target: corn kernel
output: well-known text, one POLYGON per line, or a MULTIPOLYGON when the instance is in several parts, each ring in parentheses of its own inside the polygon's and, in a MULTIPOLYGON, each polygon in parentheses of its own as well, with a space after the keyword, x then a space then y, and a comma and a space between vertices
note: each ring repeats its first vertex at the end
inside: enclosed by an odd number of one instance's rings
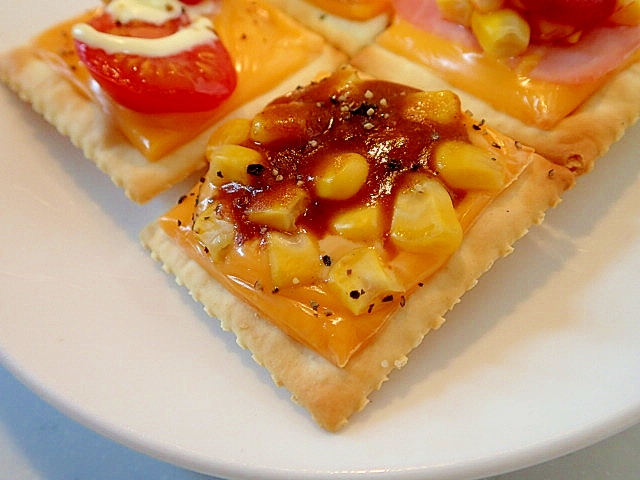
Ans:
POLYGON ((369 247, 361 247, 351 251, 334 263, 329 272, 327 285, 342 303, 355 315, 361 315, 370 310, 371 306, 385 297, 394 293, 403 291, 404 289, 394 274, 385 264, 374 249, 369 247))
POLYGON ((208 254, 215 260, 221 260, 224 256, 226 251, 234 244, 235 236, 235 230, 233 224, 223 219, 219 218, 216 212, 217 204, 210 204, 203 212, 196 216, 194 223, 193 230, 200 241, 206 246, 208 254))
POLYGON ((529 25, 526 20, 515 11, 510 9, 501 9, 496 11, 485 13, 474 11, 471 17, 471 27, 475 36, 485 52, 490 55, 500 58, 504 58, 518 55, 524 52, 529 44, 531 34, 529 25))
POLYGON ((433 156, 436 169, 443 181, 452 188, 468 190, 480 189, 485 190, 499 190, 505 185, 505 171, 503 166, 491 152, 466 142, 450 140, 439 144, 434 150, 433 156))
POLYGON ((289 144, 306 143, 307 139, 323 132, 329 125, 331 114, 325 109, 320 108, 314 105, 301 102, 290 102, 269 105, 255 116, 251 122, 250 133, 251 140, 265 144, 270 144, 278 142, 285 142, 289 144))
POLYGON ((621 25, 633 26, 640 25, 640 0, 619 0, 617 8, 610 18, 611 22, 621 25))
POLYGON ((226 144, 233 144, 238 145, 248 140, 251 124, 250 120, 243 118, 237 118, 225 122, 213 131, 208 140, 207 149, 226 144))
POLYGON ((207 148, 207 157, 210 163, 208 174, 208 178, 210 182, 217 186, 232 182, 234 182, 246 185, 250 184, 251 176, 247 170, 250 165, 263 164, 264 162, 262 154, 255 150, 243 146, 228 144, 207 148))
POLYGON ((283 185, 281 188, 271 189, 255 196, 246 208, 245 212, 249 221, 256 224, 285 232, 295 232, 297 229, 296 223, 298 219, 304 212, 310 200, 309 194, 304 189, 290 185, 283 185))
POLYGON ((504 6, 505 0, 471 0, 472 5, 474 9, 480 12, 485 13, 498 10, 504 6))
POLYGON ((436 0, 437 5, 444 19, 467 26, 470 26, 470 20, 473 9, 471 2, 471 0, 436 0))
POLYGON ((381 238, 383 234, 383 220, 381 207, 377 204, 355 207, 339 213, 333 217, 330 227, 330 232, 336 234, 353 241, 372 241, 381 238))
POLYGON ((463 232, 448 192, 440 182, 425 174, 413 174, 406 185, 402 186, 395 199, 389 236, 394 245, 403 250, 415 253, 422 253, 449 254, 456 250, 462 241, 463 232))
POLYGON ((454 93, 448 90, 440 91, 426 91, 411 93, 405 96, 401 107, 403 116, 413 121, 426 123, 427 122, 435 122, 441 124, 450 124, 455 122, 460 118, 461 110, 461 105, 459 97, 454 93))
POLYGON ((315 191, 317 196, 324 199, 339 200, 348 199, 357 193, 365 184, 368 176, 369 166, 367 159, 362 155, 355 153, 342 153, 325 157, 316 171, 315 182, 315 191))
POLYGON ((323 267, 319 247, 315 239, 308 234, 303 232, 294 235, 290 235, 278 232, 269 232, 266 237, 266 251, 270 269, 271 278, 274 285, 279 288, 284 288, 299 285, 304 285, 312 283, 314 279, 318 278, 323 267))

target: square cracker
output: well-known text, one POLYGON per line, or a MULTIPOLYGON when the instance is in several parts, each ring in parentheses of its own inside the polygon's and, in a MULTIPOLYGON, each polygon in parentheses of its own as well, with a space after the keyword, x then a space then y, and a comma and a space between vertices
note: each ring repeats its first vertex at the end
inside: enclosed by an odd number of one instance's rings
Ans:
POLYGON ((495 260, 511 252, 513 243, 527 232, 531 225, 541 222, 546 210, 558 204, 561 194, 573 184, 574 176, 569 170, 550 162, 531 151, 531 162, 521 175, 482 212, 464 238, 460 247, 443 268, 425 282, 388 321, 373 341, 351 359, 344 368, 340 368, 294 340, 220 285, 155 221, 141 232, 141 240, 168 273, 175 275, 176 281, 187 288, 195 300, 202 303, 207 314, 219 319, 223 329, 233 331, 239 345, 250 350, 256 362, 268 370, 276 384, 290 390, 293 400, 307 409, 318 424, 329 431, 336 431, 345 426, 351 415, 365 407, 370 393, 379 388, 391 371, 404 365, 411 350, 418 346, 429 331, 438 328, 444 321, 443 317, 492 265, 495 260))

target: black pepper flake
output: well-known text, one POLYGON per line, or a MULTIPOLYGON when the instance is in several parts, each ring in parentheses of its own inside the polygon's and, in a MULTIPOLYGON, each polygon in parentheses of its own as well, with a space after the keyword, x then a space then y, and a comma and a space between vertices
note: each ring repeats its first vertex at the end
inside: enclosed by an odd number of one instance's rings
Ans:
POLYGON ((322 257, 322 261, 324 265, 328 267, 332 265, 332 261, 330 256, 328 255, 323 255, 322 257))
POLYGON ((222 171, 217 171, 216 174, 216 176, 220 178, 224 178, 223 175, 222 171))
POLYGON ((498 143, 494 142, 492 142, 492 145, 494 148, 501 149, 501 147, 498 143))
POLYGON ((394 296, 392 295, 388 295, 382 298, 382 302, 390 302, 394 300, 394 296))
POLYGON ((184 202, 187 198, 187 195, 182 195, 178 200, 178 202, 176 203, 180 204, 184 202))
POLYGON ((353 290, 349 292, 350 299, 351 298, 355 300, 359 299, 362 293, 364 293, 363 291, 353 290))
POLYGON ((555 170, 554 169, 550 169, 548 172, 548 178, 553 178, 555 174, 555 170))
POLYGON ((373 111, 377 110, 378 106, 377 105, 365 102, 362 102, 357 108, 353 109, 350 110, 350 113, 354 115, 371 116, 370 110, 374 110, 373 111))
POLYGON ((277 286, 273 288, 271 292, 274 294, 278 293, 279 291, 279 286, 278 288, 277 286))
POLYGON ((424 285, 424 283, 423 282, 419 282, 418 285, 418 287, 423 287, 424 285))
POLYGON ((249 164, 246 169, 247 173, 248 174, 254 176, 259 176, 263 173, 265 168, 264 165, 260 164, 249 164))
POLYGON ((403 307, 406 305, 406 298, 403 294, 400 298, 400 306, 403 307))
POLYGON ((475 124, 474 125, 473 123, 472 128, 477 131, 481 130, 481 127, 479 125, 475 124))
POLYGON ((209 248, 206 246, 204 246, 204 252, 207 254, 211 253, 210 252, 209 248))
POLYGON ((368 308, 367 313, 371 313, 373 311, 374 305, 373 303, 369 305, 368 308))
POLYGON ((388 171, 392 172, 399 171, 402 167, 402 163, 399 161, 391 159, 387 161, 386 166, 388 171))
POLYGON ((319 311, 318 310, 320 306, 318 302, 312 300, 310 303, 311 308, 315 311, 319 311))
POLYGON ((347 276, 350 276, 352 273, 352 269, 347 269, 346 272, 347 276))
POLYGON ((182 222, 179 218, 177 221, 178 228, 179 227, 183 226, 182 225, 182 222))

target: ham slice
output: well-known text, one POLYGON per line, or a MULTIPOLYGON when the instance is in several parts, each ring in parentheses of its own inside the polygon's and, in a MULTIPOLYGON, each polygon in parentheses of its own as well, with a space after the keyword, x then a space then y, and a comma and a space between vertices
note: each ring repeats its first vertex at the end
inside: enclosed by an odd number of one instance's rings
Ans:
MULTIPOLYGON (((625 26, 602 26, 589 31, 575 44, 568 46, 532 46, 524 55, 533 53, 540 56, 539 63, 527 74, 531 79, 562 84, 578 84, 599 79, 617 69, 632 57, 640 46, 640 26, 631 27, 625 26)), ((469 29, 442 18, 435 0, 394 0, 394 6, 399 17, 418 28, 459 44, 472 51, 478 51, 478 44, 469 29)))

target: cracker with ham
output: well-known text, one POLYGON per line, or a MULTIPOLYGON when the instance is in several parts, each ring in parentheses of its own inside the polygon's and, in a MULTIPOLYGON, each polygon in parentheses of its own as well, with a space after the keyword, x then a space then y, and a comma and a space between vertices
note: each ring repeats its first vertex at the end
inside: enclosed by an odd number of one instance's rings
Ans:
POLYGON ((283 385, 323 428, 334 432, 345 426, 351 416, 367 404, 370 393, 379 388, 391 372, 407 363, 409 352, 420 344, 424 336, 441 325, 446 314, 497 259, 511 252, 514 243, 559 202, 561 194, 573 184, 574 174, 463 113, 458 97, 448 91, 424 92, 407 86, 360 77, 352 68, 343 68, 327 78, 274 100, 253 118, 230 122, 213 134, 206 153, 211 165, 206 176, 170 211, 144 229, 140 237, 155 258, 227 329, 233 331, 240 345, 249 349, 257 363, 268 369, 277 385, 283 385))
POLYGON ((640 43, 640 26, 603 23, 584 32, 570 43, 556 41, 552 44, 531 44, 523 53, 507 58, 493 58, 484 51, 470 28, 445 19, 435 0, 398 0, 393 3, 397 10, 393 25, 353 59, 354 65, 379 77, 408 83, 424 89, 450 88, 460 95, 464 104, 475 116, 486 119, 503 132, 535 148, 539 153, 579 174, 589 171, 597 158, 601 157, 623 134, 628 126, 636 122, 640 113, 640 66, 638 50, 640 43))
POLYGON ((118 104, 93 81, 85 66, 78 58, 71 33, 72 26, 99 16, 100 12, 89 12, 53 28, 24 46, 0 55, 0 78, 78 147, 134 201, 143 203, 207 165, 203 153, 210 132, 221 120, 241 114, 250 115, 267 99, 311 80, 320 72, 332 70, 345 61, 345 55, 327 44, 322 37, 304 28, 277 9, 259 1, 219 1, 204 0, 196 12, 206 11, 202 5, 210 5, 208 16, 213 23, 216 33, 228 51, 237 73, 237 86, 228 98, 213 110, 190 112, 138 112, 118 104))

